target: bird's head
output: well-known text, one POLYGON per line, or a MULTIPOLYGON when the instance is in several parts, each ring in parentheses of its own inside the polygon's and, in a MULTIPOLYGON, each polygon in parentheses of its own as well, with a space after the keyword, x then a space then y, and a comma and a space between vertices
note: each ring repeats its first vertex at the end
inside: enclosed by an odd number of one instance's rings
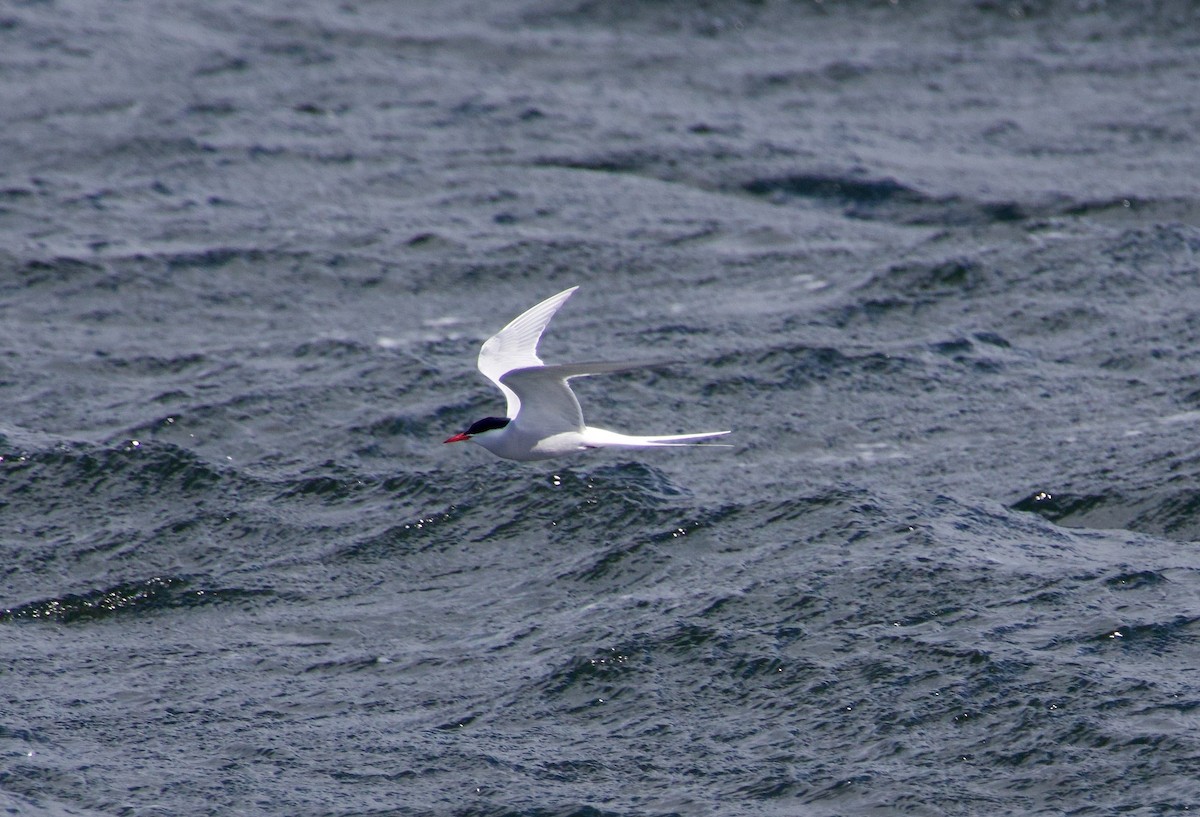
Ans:
POLYGON ((487 417, 472 424, 466 431, 455 434, 444 441, 444 443, 459 442, 496 434, 511 422, 508 418, 487 417))

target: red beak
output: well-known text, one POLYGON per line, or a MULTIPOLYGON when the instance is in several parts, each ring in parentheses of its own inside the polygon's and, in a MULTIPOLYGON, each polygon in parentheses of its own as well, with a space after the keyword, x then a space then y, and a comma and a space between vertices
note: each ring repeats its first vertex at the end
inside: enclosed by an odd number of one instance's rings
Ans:
POLYGON ((463 441, 470 439, 470 435, 464 432, 453 435, 444 441, 444 443, 449 443, 463 441))

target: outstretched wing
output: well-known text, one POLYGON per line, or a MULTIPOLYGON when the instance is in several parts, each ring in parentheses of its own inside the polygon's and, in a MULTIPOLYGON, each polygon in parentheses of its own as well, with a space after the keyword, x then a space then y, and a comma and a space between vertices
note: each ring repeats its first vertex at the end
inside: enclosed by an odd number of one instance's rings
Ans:
POLYGON ((536 365, 507 372, 502 378, 501 387, 516 394, 520 414, 510 415, 514 426, 527 429, 543 437, 565 432, 583 432, 584 422, 579 402, 567 382, 572 378, 600 374, 609 374, 661 366, 664 362, 592 362, 588 363, 551 365, 536 365))
MULTIPOLYGON (((478 370, 502 390, 507 400, 506 417, 515 418, 523 403, 515 390, 501 381, 505 375, 515 370, 543 366, 537 354, 537 346, 541 336, 553 316, 578 287, 576 286, 563 291, 543 301, 521 314, 483 344, 478 359, 478 370)), ((574 410, 579 411, 577 401, 574 410)), ((564 383, 563 388, 570 394, 564 383)))

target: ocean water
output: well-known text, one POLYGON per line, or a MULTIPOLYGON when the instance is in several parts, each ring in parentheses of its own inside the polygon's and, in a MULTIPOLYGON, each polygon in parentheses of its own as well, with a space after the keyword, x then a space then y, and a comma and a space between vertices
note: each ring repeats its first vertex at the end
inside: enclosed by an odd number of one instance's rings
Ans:
POLYGON ((1200 806, 1200 352, 1200 245, 1194 4, 967 4, 950 11, 904 3, 770 3, 236 4, 20 2, 0 14, 0 808, 17 815, 826 815, 1177 814, 1200 806), (669 357, 664 369, 576 382, 588 421, 637 434, 733 428, 732 448, 607 452, 527 465, 440 440, 504 404, 473 366, 480 342, 529 305, 578 283, 541 344, 546 361, 669 357))

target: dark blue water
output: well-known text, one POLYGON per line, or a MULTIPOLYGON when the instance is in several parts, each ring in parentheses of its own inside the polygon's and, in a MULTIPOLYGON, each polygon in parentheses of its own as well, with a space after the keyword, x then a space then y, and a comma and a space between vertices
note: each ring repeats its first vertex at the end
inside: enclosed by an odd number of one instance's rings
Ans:
POLYGON ((1200 807, 1200 373, 1200 246, 1194 4, 1163 4, 1151 13, 1096 4, 976 4, 951 10, 868 3, 781 3, 231 4, 45 2, 0 9, 0 809, 18 815, 823 815, 1172 814, 1200 807), (504 404, 473 366, 480 342, 528 306, 572 284, 582 285, 542 342, 547 361, 670 357, 673 368, 578 382, 588 420, 635 434, 734 428, 733 449, 602 452, 529 466, 440 440, 504 404))

